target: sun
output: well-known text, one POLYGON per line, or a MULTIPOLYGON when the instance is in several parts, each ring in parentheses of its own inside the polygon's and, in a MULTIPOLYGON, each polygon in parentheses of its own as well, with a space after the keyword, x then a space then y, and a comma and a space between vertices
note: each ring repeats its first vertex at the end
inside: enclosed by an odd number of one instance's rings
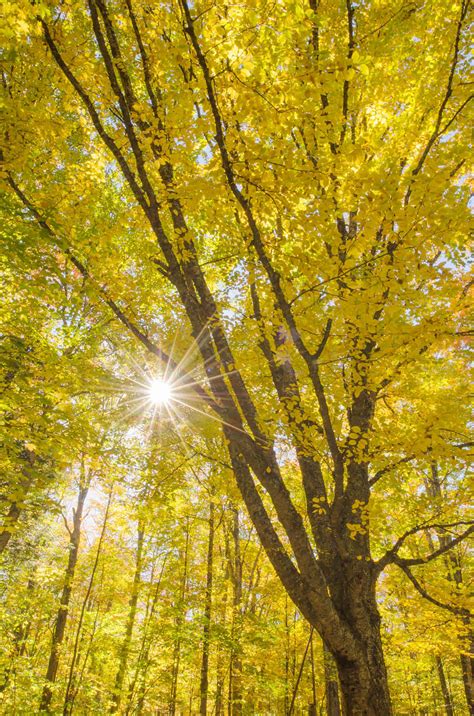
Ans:
POLYGON ((172 387, 169 382, 160 378, 158 378, 151 381, 148 387, 148 392, 149 400, 157 405, 167 405, 170 401, 172 397, 172 387))

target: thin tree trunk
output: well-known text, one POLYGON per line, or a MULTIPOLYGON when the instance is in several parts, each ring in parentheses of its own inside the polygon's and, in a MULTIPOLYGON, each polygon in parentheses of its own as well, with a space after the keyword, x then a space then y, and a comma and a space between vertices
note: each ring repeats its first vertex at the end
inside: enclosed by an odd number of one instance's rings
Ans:
POLYGON ((21 452, 21 456, 27 464, 21 468, 21 477, 19 481, 18 488, 19 495, 10 505, 2 526, 0 530, 0 555, 5 550, 11 538, 14 533, 22 511, 21 505, 30 491, 32 487, 34 479, 30 472, 30 468, 34 468, 37 458, 36 454, 27 448, 24 448, 21 452))
POLYGON ((215 530, 214 510, 215 512, 214 504, 211 497, 209 505, 209 528, 207 558, 206 581, 203 634, 200 688, 200 716, 206 716, 207 712, 208 689, 209 683, 209 668, 210 630, 212 603, 213 571, 214 528, 215 530))
POLYGON ((130 713, 132 706, 133 697, 138 680, 140 679, 136 711, 137 716, 142 713, 144 706, 146 687, 146 679, 149 663, 149 654, 152 643, 151 627, 157 604, 162 579, 168 556, 165 554, 161 567, 159 576, 155 586, 150 608, 146 618, 143 630, 142 641, 136 667, 134 679, 129 690, 126 714, 130 713))
POLYGON ((435 661, 440 684, 443 697, 444 707, 445 705, 446 716, 454 716, 454 713, 451 695, 448 686, 446 679, 444 668, 442 660, 440 656, 436 656, 435 661))
POLYGON ((472 655, 474 654, 474 639, 471 639, 470 646, 470 653, 462 653, 460 657, 464 687, 467 704, 471 716, 474 716, 474 659, 472 655))
POLYGON ((326 706, 328 716, 340 716, 341 711, 340 706, 338 681, 336 665, 333 658, 326 645, 323 645, 324 670, 325 678, 325 684, 326 706))
MULTIPOLYGON (((26 650, 26 646, 31 629, 31 619, 29 614, 26 623, 23 623, 23 615, 20 615, 20 621, 17 628, 15 628, 13 635, 13 640, 10 663, 6 666, 2 676, 2 680, 0 684, 0 693, 6 690, 9 684, 11 674, 17 658, 23 656, 26 650)), ((30 577, 27 584, 27 591, 32 592, 36 584, 33 578, 30 577)))
POLYGON ((238 509, 232 508, 232 514, 233 562, 231 572, 233 591, 232 647, 229 680, 229 705, 232 716, 240 716, 242 713, 242 662, 240 640, 240 634, 242 619, 241 607, 242 601, 242 561, 240 543, 240 536, 239 513, 238 509))
MULTIPOLYGON (((474 715, 474 635, 469 615, 463 615, 462 620, 466 630, 469 653, 463 651, 460 655, 461 668, 464 688, 468 709, 470 714, 474 715)), ((447 578, 458 586, 462 584, 463 580, 461 565, 458 555, 453 551, 447 553, 445 560, 447 568, 447 578)), ((443 491, 437 464, 432 461, 430 478, 426 480, 426 488, 429 495, 435 499, 443 499, 443 491)), ((448 536, 438 529, 436 532, 440 546, 444 546, 448 540, 448 536)))
POLYGON ((312 702, 309 706, 308 711, 308 716, 316 716, 317 708, 316 682, 315 673, 314 650, 314 630, 312 629, 311 633, 310 646, 311 668, 311 675, 312 697, 312 702))
POLYGON ((288 605, 288 595, 285 595, 285 683, 284 706, 284 712, 285 716, 288 712, 289 704, 290 683, 289 682, 290 656, 290 635, 288 605))
MULTIPOLYGON (((223 707, 223 699, 225 680, 225 663, 223 649, 220 642, 218 646, 217 663, 216 685, 215 708, 215 716, 222 716, 224 712, 223 707)), ((227 558, 225 562, 224 587, 224 592, 221 604, 222 619, 220 623, 222 630, 224 631, 226 625, 228 590, 229 564, 227 558)))
MULTIPOLYGON (((77 668, 78 674, 78 685, 82 684, 83 677, 92 648, 97 628, 101 606, 100 598, 97 598, 97 604, 93 605, 93 599, 89 600, 87 611, 91 612, 94 605, 95 607, 95 614, 94 619, 90 633, 88 635, 88 642, 80 668, 77 668)), ((96 707, 102 706, 103 698, 103 692, 96 685, 95 690, 95 698, 99 700, 96 702, 96 707)), ((102 566, 100 580, 100 584, 103 584, 104 572, 104 566, 102 566)), ((80 662, 81 652, 79 649, 76 665, 78 667, 80 662)), ((80 645, 81 647, 84 640, 85 641, 84 633, 82 633, 80 645)))
POLYGON ((46 676, 46 682, 43 689, 39 712, 49 712, 53 693, 51 686, 55 683, 59 664, 61 647, 64 637, 74 576, 79 552, 81 527, 84 504, 87 496, 88 486, 80 485, 77 504, 73 514, 73 529, 69 531, 70 536, 68 561, 66 569, 64 583, 54 629, 51 649, 46 676))
POLYGON ((82 605, 75 637, 72 656, 70 665, 63 709, 64 716, 68 716, 72 711, 73 705, 77 690, 75 682, 75 669, 78 658, 78 651, 84 617, 87 606, 91 593, 98 565, 106 530, 113 491, 113 485, 110 489, 103 522, 93 566, 86 593, 82 605))
POLYGON ((139 521, 138 530, 135 571, 131 596, 129 603, 129 611, 124 639, 120 651, 119 666, 115 680, 114 691, 110 713, 114 713, 119 710, 121 700, 123 684, 127 667, 130 647, 137 607, 138 600, 142 566, 142 557, 144 537, 144 529, 139 521))
POLYGON ((5 517, 3 525, 0 532, 0 555, 5 550, 12 535, 13 534, 21 513, 21 510, 17 503, 11 503, 9 510, 5 517))
POLYGON ((288 712, 288 716, 292 716, 294 711, 295 703, 305 663, 307 655, 312 640, 313 628, 312 626, 310 630, 310 635, 303 655, 300 667, 296 681, 293 691, 290 707, 288 712))
POLYGON ((181 585, 181 590, 179 606, 179 613, 176 622, 176 626, 177 634, 175 642, 175 646, 173 656, 173 663, 169 707, 169 712, 170 716, 175 716, 176 711, 177 693, 181 653, 181 632, 184 620, 185 600, 187 587, 188 571, 189 547, 190 536, 189 529, 189 525, 187 522, 186 527, 186 532, 185 549, 183 557, 183 573, 181 585))

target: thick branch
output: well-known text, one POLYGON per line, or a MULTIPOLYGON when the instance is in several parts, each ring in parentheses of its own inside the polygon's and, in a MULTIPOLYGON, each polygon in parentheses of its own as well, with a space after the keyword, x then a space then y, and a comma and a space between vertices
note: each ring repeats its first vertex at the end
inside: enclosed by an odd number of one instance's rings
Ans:
POLYGON ((343 476, 343 467, 342 456, 335 435, 323 386, 320 377, 317 362, 305 345, 297 328, 290 305, 285 296, 281 284, 281 277, 272 265, 265 251, 260 232, 248 200, 239 188, 235 178, 230 157, 226 145, 223 123, 218 106, 210 71, 204 54, 198 40, 190 10, 186 0, 180 0, 186 19, 186 25, 185 30, 189 36, 205 81, 209 103, 214 120, 216 132, 215 138, 219 149, 222 165, 229 187, 243 211, 249 227, 252 238, 252 243, 271 284, 280 309, 290 330, 292 338, 296 347, 308 366, 309 372, 316 394, 331 455, 333 460, 335 480, 338 492, 342 490, 343 476))

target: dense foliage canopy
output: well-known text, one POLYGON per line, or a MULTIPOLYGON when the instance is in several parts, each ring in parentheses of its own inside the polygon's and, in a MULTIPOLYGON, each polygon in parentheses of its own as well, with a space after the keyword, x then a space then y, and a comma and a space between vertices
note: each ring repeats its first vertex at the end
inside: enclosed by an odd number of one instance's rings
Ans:
POLYGON ((465 714, 474 708, 467 538, 473 530, 467 467, 470 450, 469 374, 470 122, 469 4, 467 0, 257 0, 238 3, 201 0, 7 0, 2 35, 2 277, 5 290, 1 325, 2 427, 0 707, 5 714, 55 713, 284 714, 300 713, 357 714, 465 714))

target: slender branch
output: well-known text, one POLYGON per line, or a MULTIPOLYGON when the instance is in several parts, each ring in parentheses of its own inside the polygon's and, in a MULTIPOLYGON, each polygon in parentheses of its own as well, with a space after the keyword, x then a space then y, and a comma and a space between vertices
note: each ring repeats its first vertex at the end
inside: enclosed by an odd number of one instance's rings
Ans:
POLYGON ((372 486, 378 482, 384 475, 400 466, 400 465, 408 463, 416 459, 417 455, 409 455, 401 459, 396 462, 385 467, 377 471, 373 477, 369 481, 369 485, 372 486))
MULTIPOLYGON (((351 66, 351 61, 355 46, 354 35, 354 9, 350 0, 346 0, 347 21, 348 35, 348 50, 347 54, 348 70, 351 66)), ((349 104, 349 87, 350 83, 348 79, 345 79, 343 85, 342 114, 343 119, 340 137, 340 145, 343 145, 347 127, 349 104)))
POLYGON ((422 558, 414 558, 406 559, 398 558, 397 563, 401 562, 405 566, 413 566, 425 564, 437 558, 450 550, 467 538, 470 534, 474 532, 474 523, 465 522, 460 524, 470 524, 470 527, 462 533, 446 543, 438 549, 422 558))
MULTIPOLYGON (((105 288, 94 279, 87 268, 74 254, 65 239, 61 239, 52 229, 44 218, 42 218, 38 211, 15 182, 9 173, 7 180, 16 194, 37 221, 40 227, 53 239, 55 243, 67 256, 84 278, 89 280, 107 305, 112 310, 116 317, 144 346, 151 353, 159 358, 163 363, 171 368, 179 380, 184 380, 185 376, 179 369, 178 364, 164 351, 149 339, 147 335, 133 322, 109 295, 105 288)), ((191 387, 203 401, 218 412, 218 405, 194 379, 191 387)))
POLYGON ((386 552, 384 556, 377 561, 375 566, 379 573, 390 563, 396 563, 400 566, 412 566, 424 564, 440 556, 454 547, 462 541, 474 531, 474 525, 472 522, 460 521, 453 523, 434 523, 427 521, 408 530, 397 540, 392 548, 386 552), (430 529, 445 530, 449 528, 457 527, 467 524, 471 526, 461 534, 451 540, 435 551, 423 558, 402 558, 397 555, 399 551, 408 537, 422 531, 426 531, 430 529))
POLYGON ((56 62, 62 71, 84 103, 90 115, 93 125, 106 146, 113 154, 139 202, 147 213, 149 208, 142 188, 138 183, 135 175, 115 142, 112 138, 105 130, 98 113, 91 99, 65 62, 59 50, 52 37, 49 29, 44 20, 40 19, 46 42, 56 62))
POLYGON ((152 85, 150 68, 148 55, 145 48, 138 25, 137 20, 132 7, 132 0, 125 0, 138 46, 139 47, 142 64, 145 83, 155 117, 158 117, 158 107, 157 98, 152 85))
POLYGON ((421 171, 432 147, 442 133, 440 129, 445 109, 452 94, 452 89, 453 81, 459 57, 460 42, 463 23, 466 16, 469 5, 469 0, 461 0, 461 8, 459 18, 457 25, 452 58, 445 93, 439 108, 434 129, 428 140, 417 164, 412 172, 411 180, 404 199, 404 204, 407 205, 411 195, 411 189, 413 180, 421 171))
POLYGON ((322 354, 324 350, 329 337, 332 325, 332 319, 328 319, 323 334, 320 344, 317 349, 313 355, 313 360, 318 360, 322 354))
POLYGON ((412 583, 416 590, 428 601, 441 608, 449 611, 456 615, 469 616, 469 611, 464 608, 456 607, 452 605, 444 603, 433 597, 432 597, 413 574, 410 568, 397 560, 395 560, 395 564, 400 567, 412 583))

